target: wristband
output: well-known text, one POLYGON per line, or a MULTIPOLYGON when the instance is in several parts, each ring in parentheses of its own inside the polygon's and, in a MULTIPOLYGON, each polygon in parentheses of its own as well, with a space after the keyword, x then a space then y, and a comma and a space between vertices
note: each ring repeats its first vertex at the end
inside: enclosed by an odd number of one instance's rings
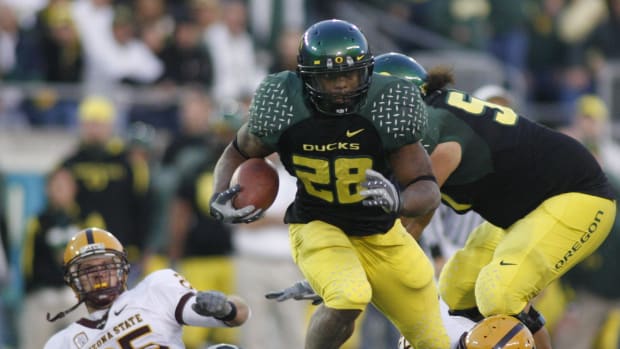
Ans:
POLYGON ((239 147, 237 138, 236 135, 232 142, 232 146, 236 149, 239 154, 246 159, 246 160, 250 158, 249 154, 248 156, 244 151, 242 151, 239 147))
POLYGON ((235 304, 233 302, 229 301, 228 302, 231 306, 231 311, 226 316, 222 317, 215 317, 215 318, 224 322, 228 322, 235 319, 237 315, 237 308, 235 304))

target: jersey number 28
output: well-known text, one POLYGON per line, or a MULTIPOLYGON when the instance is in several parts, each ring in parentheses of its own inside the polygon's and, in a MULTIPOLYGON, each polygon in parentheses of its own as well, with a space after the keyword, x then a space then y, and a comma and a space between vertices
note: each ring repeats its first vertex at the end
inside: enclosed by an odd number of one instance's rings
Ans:
POLYGON ((330 203, 337 202, 343 204, 348 204, 361 201, 363 198, 359 193, 361 189, 361 184, 365 179, 365 170, 373 167, 373 162, 371 158, 366 157, 344 158, 338 158, 331 162, 327 159, 306 157, 298 155, 293 155, 293 163, 296 167, 296 175, 302 182, 307 192, 311 195, 322 199, 330 203))

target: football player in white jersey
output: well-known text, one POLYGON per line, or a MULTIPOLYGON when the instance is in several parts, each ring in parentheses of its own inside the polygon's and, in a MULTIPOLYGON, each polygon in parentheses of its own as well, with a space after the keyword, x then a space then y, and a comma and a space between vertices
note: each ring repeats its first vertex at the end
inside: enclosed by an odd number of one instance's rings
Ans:
POLYGON ((181 338, 183 325, 209 327, 233 327, 242 325, 249 318, 250 310, 244 300, 236 296, 229 296, 217 291, 196 291, 181 275, 170 269, 159 270, 150 274, 132 289, 127 289, 126 283, 129 266, 123 246, 110 232, 96 228, 88 228, 77 233, 70 241, 65 249, 64 258, 65 282, 73 289, 79 301, 75 306, 48 319, 52 321, 63 316, 84 302, 90 315, 75 322, 51 337, 43 349, 120 349, 141 348, 160 349, 185 348, 181 338))

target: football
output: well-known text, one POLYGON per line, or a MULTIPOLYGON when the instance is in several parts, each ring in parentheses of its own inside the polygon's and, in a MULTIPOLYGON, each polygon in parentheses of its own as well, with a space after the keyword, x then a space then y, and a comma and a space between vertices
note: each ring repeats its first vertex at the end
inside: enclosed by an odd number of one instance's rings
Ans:
POLYGON ((274 165, 268 160, 261 158, 252 158, 245 161, 239 165, 232 175, 230 185, 231 187, 237 184, 241 186, 241 190, 233 199, 233 206, 236 208, 242 208, 249 205, 253 205, 257 208, 268 209, 273 203, 277 195, 279 184, 279 179, 277 171, 274 165))

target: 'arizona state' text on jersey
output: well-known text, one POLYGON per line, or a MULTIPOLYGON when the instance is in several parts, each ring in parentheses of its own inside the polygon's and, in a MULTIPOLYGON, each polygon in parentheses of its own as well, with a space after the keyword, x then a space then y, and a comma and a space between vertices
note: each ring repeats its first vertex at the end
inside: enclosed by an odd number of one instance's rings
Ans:
MULTIPOLYGON (((57 333, 49 340, 44 349, 64 348, 69 349, 103 349, 150 348, 164 349, 185 347, 182 341, 183 309, 188 301, 196 292, 186 279, 171 269, 163 269, 150 274, 133 288, 122 293, 110 308, 92 313, 88 318, 83 318, 57 333)), ((205 326, 214 327, 226 327, 223 321, 208 317, 205 321, 205 326)))
POLYGON ((462 162, 441 187, 442 200, 458 212, 474 210, 494 225, 506 228, 533 210, 546 199, 559 194, 570 192, 577 192, 613 199, 611 189, 599 165, 586 148, 570 137, 518 116, 512 109, 477 99, 457 90, 439 90, 426 97, 429 115, 429 126, 422 142, 429 153, 440 143, 455 141, 462 147, 462 162))
POLYGON ((251 105, 248 125, 251 133, 259 137, 266 144, 279 152, 282 162, 289 173, 298 178, 297 198, 287 212, 286 223, 305 223, 315 220, 321 220, 339 227, 349 235, 366 235, 387 232, 392 226, 397 215, 385 213, 381 208, 363 207, 360 184, 365 180, 365 170, 371 168, 391 177, 391 170, 384 153, 418 141, 426 128, 427 112, 416 86, 394 77, 375 75, 365 101, 358 114, 343 116, 326 116, 307 106, 303 92, 301 80, 293 72, 283 72, 267 77, 258 88, 251 105))

